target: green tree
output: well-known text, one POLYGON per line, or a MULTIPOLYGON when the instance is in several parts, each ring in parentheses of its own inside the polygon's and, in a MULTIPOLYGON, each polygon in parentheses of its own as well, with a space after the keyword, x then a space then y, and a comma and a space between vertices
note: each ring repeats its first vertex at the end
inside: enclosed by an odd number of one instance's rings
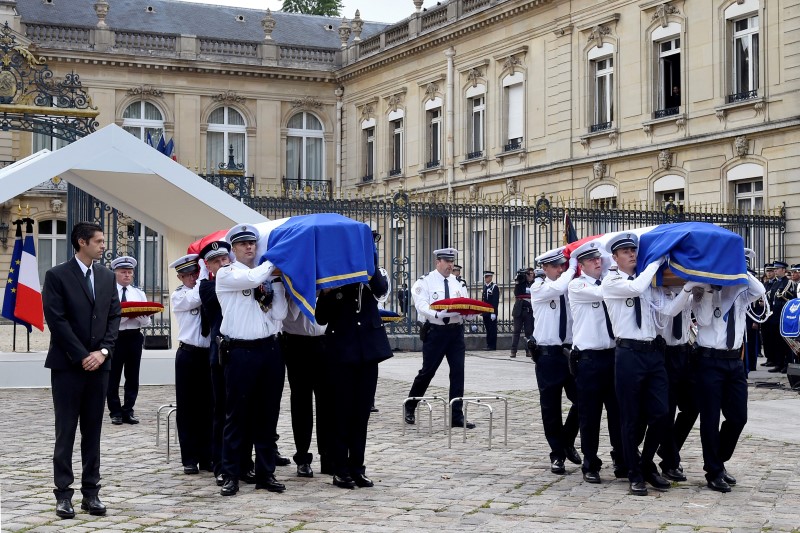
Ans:
POLYGON ((341 0, 283 0, 282 6, 281 10, 285 12, 330 16, 341 16, 341 11, 343 5, 341 0))

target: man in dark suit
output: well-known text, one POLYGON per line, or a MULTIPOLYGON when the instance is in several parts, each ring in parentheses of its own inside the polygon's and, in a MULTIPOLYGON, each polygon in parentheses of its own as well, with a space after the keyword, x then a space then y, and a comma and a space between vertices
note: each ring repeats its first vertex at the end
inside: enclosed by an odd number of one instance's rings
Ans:
POLYGON ((496 350, 497 336, 497 317, 500 295, 500 291, 496 283, 493 282, 494 271, 485 270, 484 273, 484 284, 482 294, 482 300, 493 307, 492 313, 483 313, 482 316, 486 331, 486 340, 487 342, 486 349, 491 351, 496 350))
POLYGON ((75 225, 71 234, 71 242, 76 252, 75 257, 47 271, 42 294, 45 319, 52 335, 45 365, 50 369, 55 418, 54 479, 57 502, 56 515, 62 518, 73 518, 75 514, 71 501, 74 490, 69 486, 73 483, 72 454, 76 431, 80 420, 82 469, 81 490, 83 497, 81 508, 93 515, 106 515, 106 508, 98 498, 100 486, 100 442, 102 421, 109 378, 110 360, 117 338, 121 312, 114 273, 94 261, 101 259, 106 248, 102 227, 93 223, 82 222, 75 225))

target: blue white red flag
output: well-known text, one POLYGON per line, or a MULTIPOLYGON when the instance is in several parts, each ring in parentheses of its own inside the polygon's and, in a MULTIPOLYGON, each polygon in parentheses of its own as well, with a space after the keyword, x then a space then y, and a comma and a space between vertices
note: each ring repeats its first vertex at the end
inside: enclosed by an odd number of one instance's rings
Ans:
POLYGON ((31 325, 22 320, 18 319, 15 315, 15 309, 18 291, 18 281, 23 247, 22 232, 21 228, 22 220, 15 221, 16 227, 16 237, 12 254, 2 308, 2 316, 27 328, 29 332, 32 330, 31 325))
POLYGON ((22 249, 17 287, 17 292, 14 313, 16 318, 42 331, 44 330, 44 321, 42 297, 41 292, 35 246, 33 238, 33 219, 26 218, 26 234, 22 249))

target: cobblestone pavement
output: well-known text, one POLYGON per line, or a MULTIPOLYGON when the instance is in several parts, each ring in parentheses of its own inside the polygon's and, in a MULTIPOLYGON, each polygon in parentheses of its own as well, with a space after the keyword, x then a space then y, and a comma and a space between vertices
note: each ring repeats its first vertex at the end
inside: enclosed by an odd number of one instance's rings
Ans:
MULTIPOLYGON (((177 532, 222 531, 435 532, 622 531, 789 531, 800 532, 800 448, 790 440, 758 438, 745 431, 728 469, 739 481, 731 494, 720 494, 705 488, 698 430, 694 429, 685 446, 683 464, 690 479, 662 493, 651 490, 648 497, 629 496, 625 480, 614 480, 609 466, 607 438, 601 439, 602 485, 590 485, 582 481, 579 467, 568 463, 567 475, 551 475, 536 393, 531 390, 479 390, 469 378, 467 394, 501 393, 509 398, 508 446, 502 446, 503 409, 496 409, 492 450, 487 449, 488 416, 484 410, 470 409, 470 419, 478 424, 464 443, 456 432, 449 450, 440 409, 435 411, 433 435, 427 435, 427 425, 402 433, 400 405, 408 390, 409 379, 381 377, 377 399, 380 412, 371 418, 367 458, 368 475, 376 482, 373 489, 344 490, 332 486, 330 477, 317 474, 313 479, 295 478, 293 467, 278 467, 277 478, 288 486, 284 494, 256 491, 248 484, 235 497, 221 497, 210 473, 184 476, 177 455, 167 464, 165 446, 155 447, 156 407, 175 399, 173 386, 143 387, 136 410, 143 423, 137 426, 103 424, 101 497, 110 509, 106 517, 93 517, 78 509, 79 492, 74 501, 78 513, 72 521, 55 517, 52 478, 53 410, 49 389, 0 389, 0 516, 2 531, 162 531, 177 532)), ((534 371, 524 360, 510 366, 505 352, 468 353, 467 368, 473 378, 480 367, 506 373, 509 385, 534 371)), ((279 424, 281 452, 293 454, 287 384, 279 424)), ((797 399, 797 394, 784 389, 750 388, 750 402, 797 399)), ((397 376, 392 367, 419 363, 419 353, 404 353, 382 365, 382 376, 397 376)), ((447 395, 444 388, 432 387, 429 394, 447 395)), ((445 363, 438 373, 446 377, 445 363)))

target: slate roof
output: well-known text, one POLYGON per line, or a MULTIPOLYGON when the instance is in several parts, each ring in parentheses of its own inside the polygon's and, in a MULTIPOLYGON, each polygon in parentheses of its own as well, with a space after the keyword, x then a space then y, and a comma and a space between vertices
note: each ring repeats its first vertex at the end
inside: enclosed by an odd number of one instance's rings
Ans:
MULTIPOLYGON (((110 8, 105 22, 112 30, 156 33, 174 35, 193 35, 205 38, 260 42, 265 38, 261 22, 267 11, 172 0, 109 0, 110 8), (236 19, 240 15, 245 19, 241 22, 236 19), (152 12, 147 11, 148 6, 153 8, 152 12)), ((337 30, 342 20, 338 18, 278 12, 271 12, 277 24, 271 36, 276 44, 336 49, 342 45, 337 30), (333 30, 325 29, 332 24, 333 30)), ((90 28, 95 27, 98 21, 93 5, 95 0, 53 0, 49 4, 42 0, 17 0, 16 8, 24 24, 46 24, 90 28)), ((381 32, 390 25, 383 23, 365 22, 360 38, 365 39, 381 32)))

